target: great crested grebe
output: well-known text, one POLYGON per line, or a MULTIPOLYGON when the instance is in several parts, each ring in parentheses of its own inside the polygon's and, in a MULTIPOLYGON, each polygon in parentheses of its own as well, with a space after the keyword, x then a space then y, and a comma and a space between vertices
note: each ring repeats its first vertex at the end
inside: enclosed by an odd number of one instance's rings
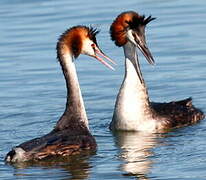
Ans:
POLYGON ((192 124, 197 122, 205 117, 202 111, 196 108, 192 104, 192 99, 188 98, 180 101, 174 101, 167 103, 158 103, 150 102, 148 94, 146 85, 141 72, 140 67, 138 56, 136 52, 136 47, 140 50, 146 58, 150 64, 154 64, 154 60, 147 46, 145 36, 145 26, 151 21, 155 19, 150 16, 146 18, 133 11, 130 11, 122 13, 115 19, 110 28, 110 32, 111 38, 115 43, 118 47, 123 47, 124 51, 125 59, 125 75, 117 97, 112 121, 110 125, 110 129, 115 130, 142 131, 157 132, 161 132, 168 129, 187 125, 192 124))
POLYGON ((13 148, 6 156, 5 160, 8 162, 15 162, 33 160, 40 160, 48 157, 57 156, 65 156, 77 153, 82 150, 87 149, 95 150, 96 146, 96 142, 94 138, 90 133, 89 128, 88 121, 81 92, 75 67, 74 60, 76 58, 81 54, 84 54, 95 58, 110 68, 113 69, 111 65, 110 65, 101 58, 97 56, 97 54, 102 56, 112 62, 112 60, 102 53, 102 52, 99 48, 95 37, 98 32, 95 28, 83 26, 76 26, 69 29, 61 35, 57 44, 57 57, 60 63, 66 81, 67 93, 67 99, 66 106, 65 110, 63 114, 60 118, 53 130, 49 133, 39 138, 36 138, 29 141, 23 143, 13 148))

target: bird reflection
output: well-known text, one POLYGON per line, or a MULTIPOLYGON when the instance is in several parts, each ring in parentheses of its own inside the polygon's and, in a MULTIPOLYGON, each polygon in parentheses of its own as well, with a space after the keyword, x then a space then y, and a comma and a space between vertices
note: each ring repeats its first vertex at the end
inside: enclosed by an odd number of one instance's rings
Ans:
POLYGON ((120 158, 123 162, 121 166, 121 170, 125 172, 124 175, 127 176, 135 176, 142 180, 145 179, 149 179, 147 176, 153 163, 153 161, 150 157, 155 154, 152 152, 152 148, 156 146, 158 142, 157 137, 160 135, 156 134, 147 133, 133 132, 115 132, 115 143, 120 150, 119 156, 120 158))
POLYGON ((45 160, 33 162, 33 161, 24 162, 11 164, 15 169, 14 175, 17 177, 21 177, 21 176, 25 177, 30 175, 27 170, 31 169, 30 173, 31 173, 33 177, 37 171, 36 169, 40 169, 37 175, 38 176, 42 174, 43 172, 44 176, 50 178, 55 177, 55 174, 57 177, 61 177, 64 179, 77 179, 79 180, 88 179, 90 175, 90 173, 92 166, 89 162, 90 157, 94 155, 96 153, 89 151, 91 152, 86 152, 79 154, 62 158, 63 157, 56 158, 52 158, 45 160), (45 169, 49 170, 46 175, 44 170, 42 173, 41 169, 45 169), (56 173, 51 173, 53 169, 58 170, 54 172, 56 173), (32 170, 34 167, 35 171, 33 172, 32 170))

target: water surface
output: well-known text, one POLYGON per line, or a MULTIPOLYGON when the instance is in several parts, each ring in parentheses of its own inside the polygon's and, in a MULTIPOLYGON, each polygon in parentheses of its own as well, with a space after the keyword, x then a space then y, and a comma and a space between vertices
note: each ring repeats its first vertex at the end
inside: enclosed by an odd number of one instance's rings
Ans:
POLYGON ((11 1, 0 0, 0 69, 0 173, 0 179, 134 179, 138 178, 143 179, 206 179, 206 142, 206 125, 205 121, 195 125, 175 130, 166 134, 159 134, 125 133, 113 134, 107 129, 111 120, 116 96, 123 77, 124 69, 123 49, 115 47, 108 34, 109 27, 113 20, 121 11, 134 10, 146 15, 152 15, 158 18, 149 24, 147 30, 147 40, 156 62, 155 67, 149 66, 141 55, 142 70, 149 89, 149 93, 152 100, 161 102, 181 99, 192 96, 195 105, 206 112, 205 94, 206 80, 205 76, 206 64, 206 40, 205 36, 206 22, 206 1, 180 0, 141 0, 121 1, 117 2, 108 0, 100 2, 92 0, 87 1, 79 0, 74 1, 35 0, 15 0, 11 1), (106 54, 119 63, 115 72, 109 70, 90 57, 82 56, 76 61, 78 74, 90 124, 90 128, 98 143, 98 149, 96 153, 90 154, 86 153, 72 157, 65 161, 47 162, 36 164, 20 164, 16 166, 6 165, 3 160, 6 153, 14 146, 22 142, 49 132, 52 128, 64 110, 66 94, 65 84, 61 69, 57 61, 55 48, 57 39, 61 33, 71 26, 80 24, 97 26, 101 31, 98 36, 98 42, 106 54))

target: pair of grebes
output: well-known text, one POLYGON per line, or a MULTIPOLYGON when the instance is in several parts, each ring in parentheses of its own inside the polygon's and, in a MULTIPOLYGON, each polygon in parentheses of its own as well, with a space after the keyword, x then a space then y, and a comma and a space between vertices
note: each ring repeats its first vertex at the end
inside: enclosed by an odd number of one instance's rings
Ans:
MULTIPOLYGON (((125 75, 117 97, 112 120, 110 127, 111 130, 137 131, 144 131, 154 133, 159 133, 164 132, 170 129, 188 125, 196 123, 205 117, 202 111, 196 108, 192 104, 192 99, 188 98, 180 101, 174 101, 167 103, 159 103, 151 102, 148 95, 147 88, 142 75, 136 48, 140 50, 150 64, 154 64, 154 60, 150 51, 147 46, 145 35, 145 28, 147 24, 156 18, 142 16, 137 13, 132 11, 122 13, 115 19, 110 28, 110 32, 111 38, 118 47, 123 47, 125 58, 125 75)), ((65 111, 58 121, 56 125, 52 131, 44 136, 27 141, 13 148, 6 156, 5 160, 8 162, 18 162, 34 160, 34 161, 56 156, 67 156, 78 153, 84 150, 95 150, 97 146, 95 139, 90 133, 89 128, 88 121, 80 88, 76 72, 74 61, 81 53, 95 58, 108 67, 112 69, 114 68, 102 58, 108 59, 111 63, 115 63, 102 52, 97 43, 96 38, 97 30, 91 27, 81 26, 76 26, 69 29, 60 36, 57 45, 57 57, 61 66, 66 81, 67 93, 67 99, 65 111)))

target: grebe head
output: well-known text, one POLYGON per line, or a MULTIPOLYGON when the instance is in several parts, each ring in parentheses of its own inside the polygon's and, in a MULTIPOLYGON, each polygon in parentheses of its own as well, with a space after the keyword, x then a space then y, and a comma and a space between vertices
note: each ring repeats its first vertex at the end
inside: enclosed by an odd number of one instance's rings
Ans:
POLYGON ((99 31, 96 29, 92 27, 80 26, 74 26, 66 31, 61 35, 57 44, 57 58, 61 60, 61 56, 67 54, 67 53, 71 54, 74 58, 75 60, 80 54, 84 54, 95 58, 108 67, 112 69, 114 69, 111 65, 106 62, 101 58, 96 55, 100 55, 102 56, 111 62, 114 63, 114 62, 101 51, 97 43, 96 39, 96 35, 99 31))
POLYGON ((116 19, 115 19, 110 28, 110 32, 111 38, 115 43, 118 47, 124 46, 129 40, 134 46, 138 47, 145 57, 150 64, 154 64, 154 60, 147 46, 145 35, 145 28, 147 24, 151 21, 155 19, 150 16, 146 18, 145 17, 144 15, 142 16, 137 13, 133 11, 129 11, 121 13, 116 19))

